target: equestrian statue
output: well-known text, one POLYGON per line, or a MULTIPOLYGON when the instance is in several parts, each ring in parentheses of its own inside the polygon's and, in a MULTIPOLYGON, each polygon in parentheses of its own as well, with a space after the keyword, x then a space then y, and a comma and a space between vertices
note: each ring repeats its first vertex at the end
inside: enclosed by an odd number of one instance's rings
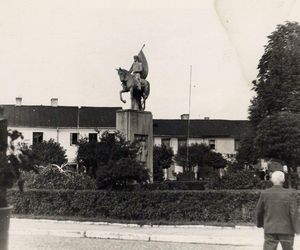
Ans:
POLYGON ((144 111, 146 106, 146 99, 148 98, 150 91, 150 85, 146 78, 148 74, 148 64, 144 54, 142 50, 145 46, 144 44, 138 55, 134 56, 134 61, 129 71, 121 68, 116 69, 118 73, 120 80, 122 84, 122 89, 120 92, 120 100, 124 103, 126 103, 126 100, 124 100, 122 94, 125 92, 130 92, 131 105, 131 109, 140 111, 144 111))

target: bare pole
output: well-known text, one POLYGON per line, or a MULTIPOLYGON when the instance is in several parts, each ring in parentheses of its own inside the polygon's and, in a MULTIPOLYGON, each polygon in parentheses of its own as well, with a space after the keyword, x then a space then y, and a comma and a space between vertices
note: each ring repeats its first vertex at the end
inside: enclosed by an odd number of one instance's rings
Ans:
POLYGON ((189 145, 190 129, 190 118, 191 102, 191 91, 192 75, 192 65, 190 65, 190 75, 189 92, 189 110, 188 114, 187 131, 187 147, 186 158, 187 166, 189 166, 189 145))

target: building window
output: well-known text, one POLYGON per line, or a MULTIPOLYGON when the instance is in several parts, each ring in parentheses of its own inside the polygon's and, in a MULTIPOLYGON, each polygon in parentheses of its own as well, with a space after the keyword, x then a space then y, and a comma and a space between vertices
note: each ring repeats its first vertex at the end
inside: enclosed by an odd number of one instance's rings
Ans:
POLYGON ((97 135, 99 134, 95 133, 89 133, 89 142, 92 143, 96 143, 97 141, 97 135))
POLYGON ((240 147, 240 140, 236 139, 235 138, 234 145, 234 150, 237 151, 240 147))
POLYGON ((33 138, 32 142, 33 140, 33 145, 39 143, 41 143, 43 140, 43 132, 33 132, 33 138))
POLYGON ((178 139, 178 148, 187 146, 187 139, 178 139))
POLYGON ((211 150, 215 150, 215 140, 214 139, 210 139, 209 142, 209 146, 211 150))
POLYGON ((73 145, 77 145, 78 144, 78 140, 79 134, 77 133, 71 133, 70 136, 70 144, 73 145))
POLYGON ((161 144, 169 148, 170 146, 170 138, 165 138, 161 140, 161 144))

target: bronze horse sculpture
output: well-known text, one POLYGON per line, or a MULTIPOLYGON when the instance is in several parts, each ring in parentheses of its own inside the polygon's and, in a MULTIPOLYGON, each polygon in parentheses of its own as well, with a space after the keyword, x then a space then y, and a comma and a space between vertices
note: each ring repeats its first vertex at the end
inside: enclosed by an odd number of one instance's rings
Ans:
POLYGON ((150 91, 150 85, 148 81, 144 79, 141 79, 141 89, 138 89, 138 83, 136 78, 128 71, 124 69, 120 68, 116 69, 118 73, 120 80, 122 83, 122 89, 120 92, 120 99, 124 104, 127 101, 123 99, 122 94, 126 92, 130 92, 131 104, 131 109, 142 111, 144 111, 146 106, 146 99, 148 98, 150 91))

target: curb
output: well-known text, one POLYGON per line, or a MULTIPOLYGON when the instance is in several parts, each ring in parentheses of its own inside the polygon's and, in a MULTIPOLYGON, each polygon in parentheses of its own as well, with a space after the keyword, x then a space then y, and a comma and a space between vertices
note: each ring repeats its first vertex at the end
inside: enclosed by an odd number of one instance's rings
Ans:
POLYGON ((11 228, 9 233, 12 235, 46 235, 59 237, 80 238, 112 239, 117 240, 126 240, 152 242, 166 242, 183 243, 206 244, 220 245, 243 246, 259 246, 260 242, 254 241, 250 238, 244 237, 237 239, 237 236, 230 231, 252 230, 257 228, 253 226, 241 226, 229 227, 198 225, 146 225, 114 223, 102 222, 87 222, 53 220, 37 219, 23 219, 11 218, 12 225, 14 223, 35 224, 37 227, 33 229, 25 230, 21 230, 17 228, 11 228), (204 230, 209 230, 213 232, 215 228, 219 231, 229 232, 230 233, 211 235, 191 234, 177 233, 173 234, 167 231, 169 229, 175 232, 176 227, 180 232, 184 232, 185 228, 204 230), (55 229, 55 223, 68 225, 66 229, 55 229), (38 223, 54 223, 50 227, 39 228, 38 223), (99 229, 96 227, 90 229, 85 226, 95 226, 99 225, 99 229), (71 224, 76 225, 77 229, 72 229, 71 224), (81 224, 84 228, 79 228, 81 224))
POLYGON ((255 226, 246 226, 240 225, 228 226, 224 226, 202 225, 159 225, 155 224, 147 225, 149 224, 142 225, 138 224, 120 223, 98 222, 86 221, 82 221, 62 220, 40 219, 36 219, 16 218, 12 218, 9 220, 14 221, 40 222, 51 223, 72 224, 94 225, 102 225, 117 226, 133 228, 192 228, 213 229, 217 228, 222 229, 257 229, 257 227, 255 226))

